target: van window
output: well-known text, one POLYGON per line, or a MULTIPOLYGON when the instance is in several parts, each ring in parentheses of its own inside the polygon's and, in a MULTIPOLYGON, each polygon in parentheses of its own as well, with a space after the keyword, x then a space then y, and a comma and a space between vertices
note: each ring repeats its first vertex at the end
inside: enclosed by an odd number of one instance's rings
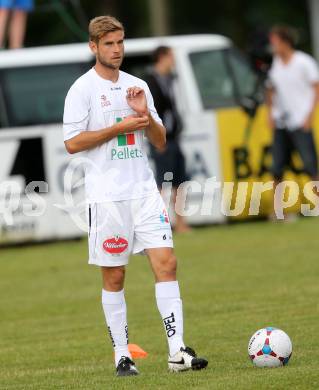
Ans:
POLYGON ((190 53, 190 59, 191 63, 202 100, 204 109, 223 107, 236 106, 240 103, 239 100, 243 97, 252 96, 256 88, 256 81, 257 77, 243 57, 235 50, 223 49, 225 50, 212 50, 190 53))
POLYGON ((202 100, 204 108, 222 107, 235 105, 233 83, 232 79, 225 62, 225 50, 208 50, 210 51, 195 52, 190 54, 190 60, 198 86, 202 100))
POLYGON ((127 55, 124 59, 121 69, 126 72, 131 74, 137 77, 144 79, 147 74, 151 69, 152 65, 152 60, 151 55, 144 54, 138 55, 133 55, 127 54, 127 55))
POLYGON ((78 63, 74 64, 67 64, 43 66, 37 66, 5 69, 1 70, 0 77, 1 93, 3 103, 2 112, 5 108, 6 115, 1 115, 1 127, 10 127, 54 123, 60 123, 62 120, 64 104, 64 100, 68 90, 75 80, 90 68, 91 63, 78 63))
POLYGON ((235 79, 237 91, 237 94, 241 97, 252 97, 257 91, 257 76, 255 72, 254 73, 248 63, 238 50, 234 49, 230 49, 232 50, 227 51, 227 58, 235 79))
MULTIPOLYGON (((33 181, 46 181, 46 175, 45 171, 44 158, 42 138, 28 138, 26 139, 18 139, 19 147, 16 155, 11 169, 10 176, 21 175, 24 179, 26 185, 33 181)), ((37 188, 35 191, 38 192, 37 188)))

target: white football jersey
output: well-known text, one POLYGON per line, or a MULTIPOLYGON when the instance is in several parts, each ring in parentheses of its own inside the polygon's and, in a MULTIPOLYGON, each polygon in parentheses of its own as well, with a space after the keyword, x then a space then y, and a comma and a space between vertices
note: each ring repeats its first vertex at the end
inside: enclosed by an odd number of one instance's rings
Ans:
MULTIPOLYGON (((147 196, 158 191, 152 170, 149 165, 144 142, 144 129, 130 133, 119 135, 111 140, 85 152, 86 159, 85 166, 85 176, 86 198, 89 203, 96 203, 111 201, 135 199, 147 196)), ((93 67, 73 83, 67 95, 65 102, 63 124, 64 140, 69 140, 84 131, 94 131, 109 127, 120 121, 127 116, 136 114, 129 106, 126 100, 126 92, 129 87, 137 86, 143 88, 145 92, 149 109, 153 117, 158 123, 163 124, 156 111, 151 93, 146 83, 142 80, 124 72, 120 71, 117 83, 100 77, 93 67)))

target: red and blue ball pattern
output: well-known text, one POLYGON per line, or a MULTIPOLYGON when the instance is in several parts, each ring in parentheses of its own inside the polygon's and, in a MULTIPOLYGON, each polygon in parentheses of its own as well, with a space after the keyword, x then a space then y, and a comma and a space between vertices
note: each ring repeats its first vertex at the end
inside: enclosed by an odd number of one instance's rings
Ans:
POLYGON ((248 346, 248 352, 250 358, 256 366, 261 367, 274 367, 283 366, 288 363, 292 353, 292 347, 291 342, 288 335, 284 332, 282 330, 271 327, 267 327, 266 329, 261 329, 254 334, 250 340, 248 346), (275 338, 271 343, 271 338, 274 334, 275 338))

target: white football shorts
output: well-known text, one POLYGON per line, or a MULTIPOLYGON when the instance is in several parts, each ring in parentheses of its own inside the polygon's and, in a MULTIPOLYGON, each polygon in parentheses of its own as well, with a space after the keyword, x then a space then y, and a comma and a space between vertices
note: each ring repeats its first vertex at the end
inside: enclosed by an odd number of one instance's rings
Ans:
POLYGON ((166 208, 163 200, 159 192, 152 195, 138 199, 119 201, 90 204, 88 212, 89 226, 88 238, 89 244, 89 264, 101 266, 119 266, 128 264, 130 254, 142 253, 145 249, 167 247, 173 247, 173 243, 171 226, 166 208))

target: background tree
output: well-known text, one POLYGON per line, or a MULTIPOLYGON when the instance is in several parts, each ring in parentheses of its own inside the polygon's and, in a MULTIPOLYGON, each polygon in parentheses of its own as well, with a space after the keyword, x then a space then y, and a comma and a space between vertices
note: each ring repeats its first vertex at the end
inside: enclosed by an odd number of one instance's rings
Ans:
POLYGON ((30 16, 26 42, 26 46, 48 45, 73 42, 86 41, 87 37, 87 23, 90 18, 102 14, 112 14, 116 16, 125 24, 127 37, 143 37, 155 34, 160 34, 166 30, 173 34, 216 33, 228 36, 241 48, 247 48, 248 43, 256 31, 267 30, 274 23, 287 23, 296 26, 301 34, 301 45, 305 50, 310 50, 309 37, 309 15, 307 2, 302 0, 293 0, 281 2, 277 0, 213 0, 196 0, 164 0, 106 0, 102 1, 94 0, 37 0, 35 11, 30 16), (164 21, 160 18, 161 13, 166 17, 164 21))

